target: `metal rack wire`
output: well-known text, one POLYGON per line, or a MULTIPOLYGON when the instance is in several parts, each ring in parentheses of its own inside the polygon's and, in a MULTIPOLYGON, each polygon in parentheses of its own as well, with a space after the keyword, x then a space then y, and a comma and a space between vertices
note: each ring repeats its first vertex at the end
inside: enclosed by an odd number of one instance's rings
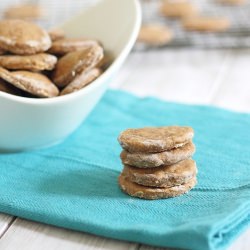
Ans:
MULTIPOLYGON (((190 46, 208 48, 250 48, 250 0, 247 0, 246 4, 238 6, 230 6, 218 4, 215 0, 191 0, 200 10, 204 15, 213 16, 220 16, 229 18, 232 24, 230 29, 225 32, 215 33, 207 33, 184 31, 179 20, 174 20, 168 19, 160 15, 159 11, 159 7, 162 0, 140 0, 142 4, 143 16, 143 23, 160 23, 168 26, 174 31, 174 39, 168 46, 190 46)), ((100 0, 52 0, 32 0, 32 3, 35 1, 43 6, 47 13, 46 17, 38 21, 39 24, 47 28, 56 26, 69 18, 80 10, 88 7, 94 4, 100 0)), ((0 19, 2 13, 8 6, 19 3, 30 2, 31 0, 0 0, 0 19)))
POLYGON ((56 26, 60 24, 71 17, 75 14, 76 14, 83 9, 88 7, 101 0, 62 0, 64 1, 58 0, 5 0, 1 0, 0 3, 0 18, 4 17, 3 16, 4 10, 9 7, 17 4, 30 3, 35 3, 41 5, 45 11, 46 14, 45 17, 35 21, 41 25, 46 28, 50 28, 56 26))
POLYGON ((199 9, 202 14, 206 16, 225 17, 229 19, 231 23, 231 28, 224 32, 215 33, 211 32, 209 33, 205 33, 192 31, 187 31, 183 29, 181 24, 179 20, 172 20, 162 16, 159 11, 161 0, 141 0, 142 5, 143 9, 143 23, 158 23, 166 25, 172 29, 175 36, 172 42, 168 46, 190 46, 210 48, 246 48, 250 47, 250 1, 247 1, 245 5, 233 6, 219 4, 216 0, 191 0, 199 9))

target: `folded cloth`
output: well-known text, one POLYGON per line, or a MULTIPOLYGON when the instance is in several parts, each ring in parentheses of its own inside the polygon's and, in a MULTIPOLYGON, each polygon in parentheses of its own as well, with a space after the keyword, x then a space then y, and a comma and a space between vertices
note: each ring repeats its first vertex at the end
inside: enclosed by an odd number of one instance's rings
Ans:
POLYGON ((82 231, 113 238, 161 246, 175 247, 198 250, 215 249, 225 249, 250 223, 250 115, 232 112, 212 107, 187 105, 164 102, 153 98, 139 98, 120 91, 108 91, 101 101, 80 128, 62 144, 46 149, 31 152, 0 154, 0 211, 17 216, 58 226, 82 231), (118 187, 117 178, 122 169, 122 165, 119 158, 121 149, 117 141, 117 137, 122 130, 133 127, 156 126, 166 126, 168 125, 182 125, 192 126, 195 131, 194 142, 197 148, 195 158, 199 170, 197 186, 187 194, 179 197, 161 200, 143 200, 126 195, 118 187))

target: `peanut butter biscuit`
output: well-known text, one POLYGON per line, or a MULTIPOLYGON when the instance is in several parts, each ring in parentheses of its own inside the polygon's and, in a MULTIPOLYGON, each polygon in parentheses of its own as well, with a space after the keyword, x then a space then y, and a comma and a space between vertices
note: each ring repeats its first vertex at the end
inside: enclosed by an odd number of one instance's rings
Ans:
POLYGON ((20 96, 22 95, 22 91, 19 89, 13 86, 5 81, 1 79, 0 80, 0 91, 11 94, 20 96))
POLYGON ((25 55, 21 56, 15 55, 4 55, 0 56, 0 66, 6 68, 6 69, 17 70, 21 69, 22 70, 40 71, 45 70, 51 70, 54 68, 58 58, 53 55, 48 54, 44 53, 39 53, 41 54, 29 55, 25 55))
POLYGON ((197 14, 198 12, 198 8, 191 3, 186 1, 164 1, 161 6, 160 9, 161 14, 165 16, 165 17, 174 18, 181 18, 189 16, 193 16, 197 14))
POLYGON ((144 169, 131 166, 127 165, 124 166, 123 174, 127 176, 129 180, 136 183, 144 186, 161 187, 170 187, 186 183, 196 176, 197 172, 196 163, 191 159, 186 159, 175 164, 168 166, 164 166, 156 168, 150 168, 144 169))
POLYGON ((5 53, 5 51, 4 50, 0 48, 0 55, 4 55, 5 53))
POLYGON ((219 2, 226 5, 241 5, 246 3, 246 0, 218 0, 218 2, 219 2))
POLYGON ((75 51, 67 54, 61 58, 59 60, 56 66, 54 73, 52 77, 53 81, 60 87, 64 87, 70 83, 78 74, 88 70, 94 67, 100 62, 103 57, 103 49, 99 45, 95 45, 82 50, 75 51))
POLYGON ((148 45, 155 46, 162 46, 167 44, 171 41, 173 37, 173 33, 172 32, 168 27, 158 24, 146 24, 148 25, 143 25, 140 30, 137 41, 148 45))
POLYGON ((156 199, 169 198, 178 196, 186 193, 192 189, 196 184, 197 182, 196 178, 192 179, 188 182, 184 184, 166 188, 164 188, 148 187, 137 184, 130 181, 128 177, 123 174, 122 173, 119 177, 118 181, 120 186, 123 191, 131 196, 136 197, 143 199, 148 199, 152 200, 156 199))
POLYGON ((44 75, 27 71, 15 71, 11 72, 1 67, 0 68, 0 77, 9 83, 10 83, 16 87, 36 96, 41 97, 52 97, 56 96, 60 93, 59 92, 56 86, 44 75))
POLYGON ((65 37, 65 33, 62 29, 58 28, 55 28, 50 30, 49 29, 48 33, 50 37, 53 42, 58 40, 66 38, 65 37))
POLYGON ((21 4, 13 6, 12 6, 5 10, 4 15, 5 18, 18 19, 37 19, 43 17, 45 13, 43 8, 39 5, 35 4, 23 3, 25 4, 21 4))
POLYGON ((100 44, 95 40, 86 39, 72 38, 63 38, 65 39, 60 39, 53 42, 51 47, 49 50, 50 53, 58 55, 64 55, 70 52, 81 50, 85 49, 91 46, 96 46, 100 44))
POLYGON ((87 71, 83 71, 83 72, 76 76, 77 77, 62 90, 60 95, 64 95, 78 91, 86 86, 96 79, 96 78, 100 76, 102 72, 101 70, 97 68, 94 68, 87 71))
POLYGON ((180 147, 188 143, 192 139, 194 135, 194 131, 191 127, 171 126, 164 127, 148 127, 136 129, 128 129, 124 131, 119 135, 118 140, 122 148, 132 153, 140 153, 138 152, 147 153, 157 153, 169 150, 175 148, 180 147))
POLYGON ((227 30, 230 26, 230 22, 227 18, 219 17, 189 17, 191 18, 184 19, 183 22, 183 27, 187 30, 193 31, 208 32, 221 32, 227 30))
POLYGON ((51 40, 48 34, 45 30, 33 23, 28 22, 21 20, 2 20, 0 23, 0 48, 7 51, 11 52, 15 54, 21 54, 19 55, 28 54, 26 55, 34 54, 45 51, 49 49, 51 45, 51 40))
POLYGON ((134 166, 140 168, 153 168, 158 167, 164 165, 170 165, 191 157, 194 154, 195 150, 195 146, 191 141, 184 145, 184 146, 172 149, 171 150, 158 153, 147 153, 149 154, 141 153, 131 153, 125 150, 122 151, 120 156, 123 163, 129 165, 134 166))
POLYGON ((112 53, 108 51, 104 51, 104 55, 102 59, 98 64, 99 65, 96 65, 97 68, 101 68, 104 71, 111 65, 114 60, 114 57, 112 53))

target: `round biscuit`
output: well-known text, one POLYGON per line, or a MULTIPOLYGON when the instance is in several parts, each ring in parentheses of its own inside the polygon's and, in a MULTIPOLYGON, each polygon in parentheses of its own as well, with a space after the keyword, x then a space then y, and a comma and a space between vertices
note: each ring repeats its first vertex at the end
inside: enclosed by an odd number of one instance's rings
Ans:
POLYGON ((132 153, 136 153, 140 152, 145 153, 154 153, 166 151, 175 148, 180 147, 188 143, 192 139, 194 135, 194 131, 191 127, 173 126, 167 126, 163 127, 149 127, 134 129, 128 129, 124 131, 119 135, 118 140, 122 148, 132 153))
POLYGON ((147 199, 152 200, 158 199, 169 198, 179 196, 184 194, 191 190, 196 184, 197 182, 196 178, 191 179, 190 181, 182 185, 175 186, 167 188, 162 188, 148 187, 137 184, 130 181, 125 175, 121 174, 118 179, 119 184, 123 192, 124 192, 131 196, 136 197, 143 199, 147 199))
POLYGON ((143 43, 150 46, 162 46, 167 44, 171 41, 173 37, 173 33, 172 32, 168 27, 158 24, 146 24, 148 25, 143 25, 140 30, 138 37, 137 42, 143 43))
POLYGON ((11 20, 4 20, 0 21, 0 48, 4 50, 8 51, 14 54, 22 55, 27 54, 27 55, 34 54, 45 51, 49 49, 51 45, 51 40, 48 34, 44 29, 33 23, 21 20, 15 20, 9 19, 11 20))
POLYGON ((50 49, 49 48, 49 53, 59 55, 64 55, 70 52, 76 51, 78 50, 82 50, 92 46, 96 46, 100 44, 95 40, 79 38, 64 38, 62 39, 58 39, 52 43, 52 45, 50 49))
POLYGON ((39 73, 35 73, 28 71, 13 71, 11 72, 1 67, 0 68, 0 78, 4 79, 4 80, 18 88, 35 96, 42 97, 54 97, 58 95, 59 91, 55 85, 44 75, 39 73))
POLYGON ((203 17, 199 16, 201 17, 191 17, 183 20, 182 24, 185 29, 190 31, 209 32, 221 32, 226 30, 230 28, 230 23, 229 19, 222 17, 203 17))
POLYGON ((59 59, 52 76, 52 80, 54 81, 56 85, 60 87, 64 87, 70 83, 78 74, 88 70, 95 67, 102 59, 103 57, 103 48, 98 45, 94 45, 85 49, 72 52, 69 53, 59 59))
POLYGON ((194 154, 195 150, 195 146, 191 141, 184 145, 184 146, 165 151, 158 153, 131 153, 125 150, 122 151, 120 155, 123 164, 131 165, 140 168, 152 168, 161 166, 166 165, 170 165, 178 162, 185 159, 189 158, 194 154))
POLYGON ((83 88, 89 84, 101 75, 102 71, 98 68, 94 68, 87 71, 84 71, 81 73, 70 83, 61 91, 60 95, 64 95, 72 93, 78 91, 83 88))
POLYGON ((183 184, 189 181, 197 175, 197 169, 195 161, 191 159, 186 159, 175 164, 168 166, 164 166, 156 168, 150 168, 144 169, 131 166, 127 165, 124 166, 123 174, 127 176, 129 180, 133 182, 144 186, 159 187, 170 187, 183 184))
POLYGON ((57 62, 57 58, 56 56, 44 53, 39 53, 41 54, 29 55, 25 55, 21 56, 17 55, 4 55, 0 56, 0 66, 11 70, 27 70, 34 71, 51 70, 54 68, 57 62))

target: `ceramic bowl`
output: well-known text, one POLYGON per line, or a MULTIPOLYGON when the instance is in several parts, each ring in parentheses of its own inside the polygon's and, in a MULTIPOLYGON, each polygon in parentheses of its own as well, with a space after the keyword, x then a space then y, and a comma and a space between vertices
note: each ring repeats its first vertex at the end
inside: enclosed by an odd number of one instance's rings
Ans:
POLYGON ((137 0, 102 0, 94 6, 84 11, 61 26, 68 37, 84 37, 95 38, 101 41, 105 49, 113 54, 114 60, 111 66, 97 79, 88 86, 77 92, 68 95, 45 99, 27 98, 11 95, 0 91, 0 152, 31 150, 52 145, 61 142, 75 130, 77 129, 98 102, 104 93, 112 79, 122 65, 132 48, 136 40, 140 26, 141 20, 141 13, 139 4, 137 0))

